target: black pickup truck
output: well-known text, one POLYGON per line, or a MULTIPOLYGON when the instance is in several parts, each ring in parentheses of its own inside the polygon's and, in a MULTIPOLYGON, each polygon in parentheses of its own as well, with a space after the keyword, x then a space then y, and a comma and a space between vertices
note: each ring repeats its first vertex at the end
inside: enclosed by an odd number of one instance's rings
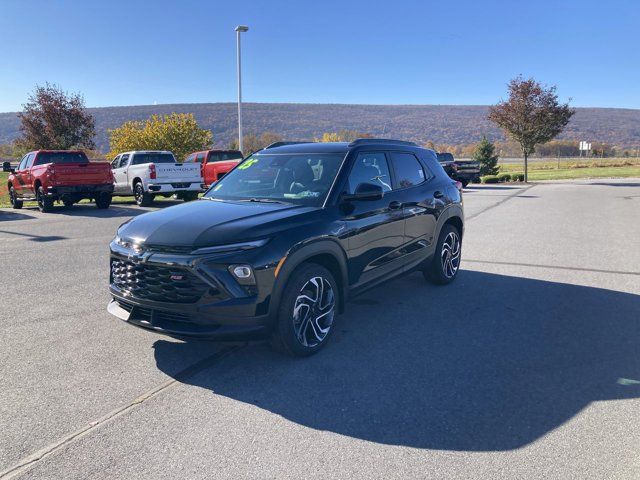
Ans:
POLYGON ((478 161, 470 160, 455 160, 452 154, 444 152, 442 153, 437 153, 438 160, 445 171, 452 179, 459 181, 466 187, 470 182, 479 183, 480 179, 480 165, 478 161))

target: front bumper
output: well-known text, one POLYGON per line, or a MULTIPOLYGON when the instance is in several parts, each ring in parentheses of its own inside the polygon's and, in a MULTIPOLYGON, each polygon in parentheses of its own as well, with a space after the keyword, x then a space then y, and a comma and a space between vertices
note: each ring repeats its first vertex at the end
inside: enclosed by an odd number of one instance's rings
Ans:
POLYGON ((273 268, 255 269, 256 286, 242 287, 228 271, 228 263, 243 263, 236 258, 239 253, 210 256, 146 252, 139 256, 112 242, 111 247, 111 259, 110 292, 112 299, 107 308, 110 313, 132 325, 174 336, 213 338, 229 340, 262 336, 269 331, 271 324, 269 308, 274 275, 273 268))

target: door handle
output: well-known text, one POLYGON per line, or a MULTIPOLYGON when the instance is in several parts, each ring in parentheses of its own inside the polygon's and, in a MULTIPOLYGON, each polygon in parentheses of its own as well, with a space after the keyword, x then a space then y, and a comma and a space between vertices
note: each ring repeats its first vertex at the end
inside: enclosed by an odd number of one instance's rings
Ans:
POLYGON ((434 198, 437 199, 443 198, 444 194, 443 193, 439 191, 435 191, 433 195, 434 198))
POLYGON ((389 204, 389 209, 394 210, 402 208, 402 203, 398 201, 391 201, 389 204))

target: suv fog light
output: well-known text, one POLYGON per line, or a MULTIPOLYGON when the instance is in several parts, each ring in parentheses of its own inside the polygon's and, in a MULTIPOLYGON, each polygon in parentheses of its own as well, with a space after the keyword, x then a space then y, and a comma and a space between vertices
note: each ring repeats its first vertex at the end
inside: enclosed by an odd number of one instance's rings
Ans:
POLYGON ((239 284, 244 285, 255 285, 255 278, 251 266, 247 265, 230 265, 229 270, 234 277, 235 277, 239 284))

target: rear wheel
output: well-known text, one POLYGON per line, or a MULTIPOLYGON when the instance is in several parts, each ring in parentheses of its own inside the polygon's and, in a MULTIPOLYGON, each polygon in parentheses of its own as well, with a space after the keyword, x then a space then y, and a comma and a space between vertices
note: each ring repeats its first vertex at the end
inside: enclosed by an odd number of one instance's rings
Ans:
POLYGON ((36 192, 36 198, 39 210, 44 213, 52 212, 53 208, 53 199, 45 194, 43 187, 39 186, 36 192))
POLYGON ((17 195, 13 186, 9 186, 9 195, 10 203, 13 209, 21 209, 23 206, 23 201, 19 200, 17 200, 17 195))
POLYGON ((95 200, 96 205, 98 209, 105 209, 109 208, 110 205, 112 200, 112 195, 108 193, 104 192, 98 194, 95 200))
POLYGON ((179 199, 180 197, 183 201, 188 202, 195 200, 198 198, 198 192, 183 192, 179 194, 179 199))
POLYGON ((139 182, 134 185, 134 195, 137 206, 145 207, 150 206, 153 202, 153 195, 150 194, 144 191, 143 183, 139 182))
POLYGON ((271 344, 275 349, 292 356, 308 356, 314 354, 326 344, 333 330, 334 320, 336 313, 338 289, 336 282, 332 274, 327 269, 320 265, 311 263, 300 266, 292 275, 285 288, 278 311, 278 315, 271 339, 271 344))
POLYGON ((461 240, 460 233, 456 227, 450 224, 445 224, 440 233, 435 253, 430 263, 423 272, 426 279, 433 283, 442 285, 450 283, 456 278, 459 269, 461 257, 461 240))

